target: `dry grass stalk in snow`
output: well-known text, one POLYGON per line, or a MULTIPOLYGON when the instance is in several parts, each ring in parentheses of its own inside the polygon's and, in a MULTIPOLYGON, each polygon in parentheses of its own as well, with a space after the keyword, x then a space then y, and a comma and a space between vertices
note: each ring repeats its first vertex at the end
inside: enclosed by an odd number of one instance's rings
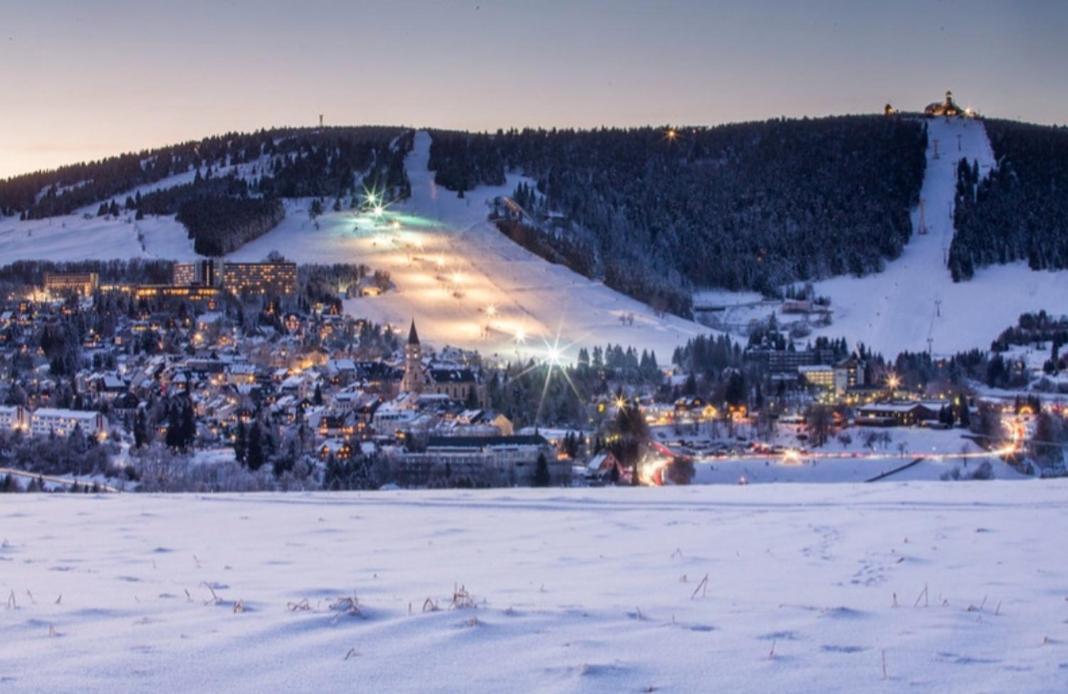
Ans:
POLYGON ((914 608, 919 606, 921 599, 924 603, 924 607, 928 607, 928 587, 926 583, 924 588, 918 596, 914 604, 914 608))
POLYGON ((454 590, 450 607, 453 609, 463 609, 474 608, 476 605, 474 598, 466 589, 462 584, 458 588, 454 585, 454 590))
POLYGON ((243 600, 239 599, 233 605, 232 610, 234 614, 244 613, 246 608, 245 607, 243 600))
POLYGON ((6 605, 7 609, 17 609, 17 604, 15 594, 13 588, 9 595, 6 605))
POLYGON ((332 620, 335 625, 343 616, 362 616, 362 611, 357 597, 355 593, 350 597, 346 596, 337 599, 328 605, 329 609, 337 613, 332 620))
POLYGON ((305 598, 297 602, 287 602, 287 609, 292 612, 303 611, 310 611, 311 607, 307 598, 305 598))
POLYGON ((707 587, 709 579, 709 575, 706 573, 702 580, 699 583, 691 595, 691 599, 696 599, 698 592, 702 592, 702 597, 706 597, 707 593, 707 587))
POLYGON ((435 612, 441 610, 435 602, 429 596, 424 602, 422 609, 422 613, 431 612, 435 612))
MULTIPOLYGON (((214 589, 211 585, 206 582, 202 582, 201 585, 207 588, 210 592, 212 597, 211 600, 205 602, 205 604, 212 604, 217 605, 223 602, 223 601, 216 593, 214 589)), ((188 590, 187 593, 188 596, 188 590)))

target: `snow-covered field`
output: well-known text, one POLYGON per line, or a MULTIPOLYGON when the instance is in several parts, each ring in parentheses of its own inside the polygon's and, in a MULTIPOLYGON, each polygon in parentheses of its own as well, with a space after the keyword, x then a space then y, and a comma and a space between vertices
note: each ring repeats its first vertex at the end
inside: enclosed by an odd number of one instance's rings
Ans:
POLYGON ((844 432, 849 436, 844 442, 832 437, 823 447, 807 450, 805 444, 785 435, 769 440, 804 453, 788 459, 781 454, 751 454, 746 458, 699 456, 695 468, 695 484, 736 484, 743 479, 749 484, 784 482, 819 483, 863 482, 885 474, 893 481, 935 481, 954 474, 967 479, 985 463, 989 463, 992 478, 1015 480, 1028 479, 995 455, 989 455, 972 440, 961 435, 961 431, 920 428, 887 428, 853 427, 844 432), (873 443, 868 447, 869 436, 873 443))
POLYGON ((22 260, 76 261, 139 258, 152 258, 182 260, 194 259, 193 243, 185 227, 172 217, 147 216, 142 220, 134 220, 134 213, 124 211, 119 219, 78 214, 60 216, 38 220, 21 221, 14 217, 0 218, 0 265, 22 260))
POLYGON ((785 485, 579 490, 519 490, 221 496, 11 495, 0 506, 0 689, 6 692, 245 691, 806 691, 1051 692, 1068 690, 1068 557, 1058 544, 1068 531, 1068 482, 996 482, 785 485), (454 585, 466 587, 475 606, 452 608, 454 585), (348 609, 355 594, 359 615, 348 609))
POLYGON ((512 175, 503 187, 480 187, 463 198, 434 184, 434 173, 428 170, 430 135, 420 131, 405 166, 412 186, 412 196, 377 219, 347 211, 326 213, 313 222, 303 210, 290 209, 283 224, 230 256, 240 260, 261 260, 273 249, 298 262, 350 262, 389 272, 397 288, 382 295, 349 300, 345 304, 347 312, 404 329, 414 317, 421 338, 438 346, 445 344, 479 350, 483 355, 508 359, 518 354, 545 354, 546 342, 555 343, 558 335, 566 357, 573 360, 579 346, 621 344, 654 351, 665 364, 674 348, 696 335, 710 332, 706 327, 672 316, 659 316, 648 306, 532 254, 505 237, 487 221, 487 200, 512 193, 520 178, 512 175), (633 314, 633 324, 624 325, 620 318, 633 314))
MULTIPOLYGON (((0 265, 22 260, 77 261, 140 258, 188 261, 197 257, 186 228, 171 216, 149 216, 137 221, 133 212, 125 210, 116 218, 96 216, 98 203, 80 209, 72 214, 37 220, 20 220, 16 217, 0 217, 0 265)), ((126 198, 193 182, 196 171, 191 169, 153 183, 137 187, 113 198, 121 207, 126 198)), ((234 175, 248 179, 254 178, 258 170, 267 165, 267 158, 262 157, 251 162, 216 168, 219 176, 234 175)))

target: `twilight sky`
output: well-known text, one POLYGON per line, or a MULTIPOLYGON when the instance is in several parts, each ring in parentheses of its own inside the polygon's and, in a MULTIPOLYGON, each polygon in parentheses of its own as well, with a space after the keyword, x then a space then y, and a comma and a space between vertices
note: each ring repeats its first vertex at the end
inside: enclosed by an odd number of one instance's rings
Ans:
POLYGON ((300 1, 0 0, 0 177, 227 131, 284 125, 313 125, 322 112, 328 124, 398 124, 480 130, 514 126, 579 126, 661 124, 709 124, 774 117, 876 112, 888 101, 901 108, 918 109, 952 88, 960 103, 987 114, 1044 123, 1068 123, 1068 1, 846 1, 602 2, 457 0, 376 2, 309 0, 300 1))

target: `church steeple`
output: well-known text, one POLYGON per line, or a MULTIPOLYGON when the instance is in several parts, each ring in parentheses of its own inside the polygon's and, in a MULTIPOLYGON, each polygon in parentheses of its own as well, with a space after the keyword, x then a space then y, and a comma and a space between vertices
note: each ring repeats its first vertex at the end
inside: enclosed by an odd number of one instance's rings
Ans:
POLYGON ((421 345, 413 318, 411 324, 408 339, 405 348, 405 372, 401 384, 401 390, 405 392, 416 393, 422 392, 425 380, 422 361, 421 345))

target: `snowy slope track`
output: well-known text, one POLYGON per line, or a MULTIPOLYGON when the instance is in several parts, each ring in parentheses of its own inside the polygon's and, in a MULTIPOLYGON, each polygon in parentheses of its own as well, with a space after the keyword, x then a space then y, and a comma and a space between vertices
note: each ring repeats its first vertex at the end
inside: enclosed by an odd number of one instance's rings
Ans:
POLYGON ((928 121, 927 169, 921 191, 922 208, 913 211, 913 235, 900 257, 889 263, 883 272, 863 278, 838 277, 815 284, 817 294, 831 297, 834 314, 833 324, 816 332, 831 336, 845 336, 852 341, 860 341, 891 358, 903 351, 919 352, 930 349, 937 354, 949 354, 972 348, 987 348, 1000 331, 1015 324, 1020 313, 1045 309, 1056 314, 1064 313, 1068 286, 1068 271, 1034 272, 1023 262, 981 268, 970 282, 953 283, 947 264, 948 249, 954 233, 953 214, 957 162, 962 158, 979 162, 981 172, 987 175, 996 162, 982 122, 968 119, 932 119, 928 121))
POLYGON ((434 183, 434 173, 428 169, 430 134, 420 131, 405 162, 413 196, 377 218, 348 211, 326 213, 313 222, 302 210, 293 208, 279 227, 235 252, 232 258, 258 260, 274 249, 299 262, 352 262, 389 272, 397 288, 377 297, 367 297, 346 301, 348 313, 405 328, 414 317, 421 337, 438 346, 447 344, 479 350, 483 355, 505 359, 546 352, 545 343, 558 340, 572 359, 580 346, 619 344, 656 351, 660 362, 666 362, 674 348, 709 330, 699 324, 670 315, 659 315, 646 305, 537 256, 508 239, 487 221, 488 200, 511 193, 521 178, 511 174, 504 186, 475 188, 462 198, 434 183))
POLYGON ((1063 479, 1025 482, 920 483, 577 489, 218 495, 9 495, 0 506, 0 629, 0 691, 11 692, 228 691, 502 692, 775 691, 1062 692, 1068 690, 1068 557, 1056 544, 1068 531, 1068 484, 1063 479))

